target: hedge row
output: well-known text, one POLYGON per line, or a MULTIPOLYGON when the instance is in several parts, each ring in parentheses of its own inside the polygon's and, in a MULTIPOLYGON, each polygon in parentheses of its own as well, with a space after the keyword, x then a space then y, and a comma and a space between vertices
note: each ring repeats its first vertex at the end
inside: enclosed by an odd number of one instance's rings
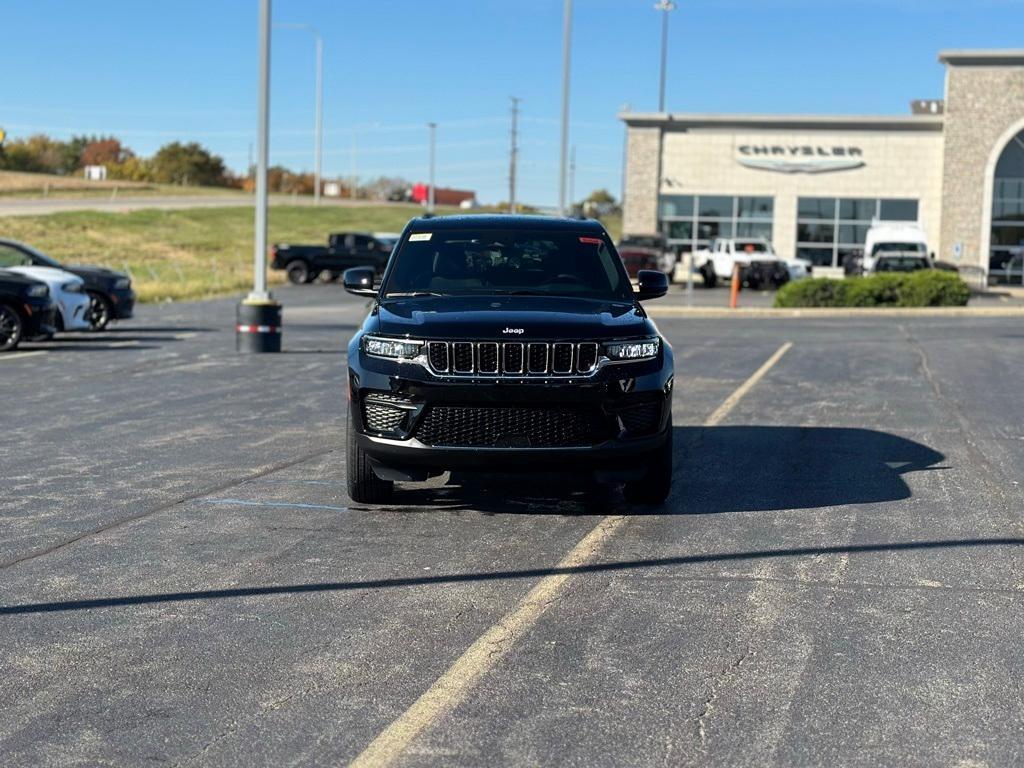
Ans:
POLYGON ((888 273, 842 279, 814 278, 790 282, 778 290, 774 306, 782 308, 822 307, 907 307, 964 306, 968 303, 970 289, 958 276, 949 272, 933 270, 922 270, 908 273, 888 273))

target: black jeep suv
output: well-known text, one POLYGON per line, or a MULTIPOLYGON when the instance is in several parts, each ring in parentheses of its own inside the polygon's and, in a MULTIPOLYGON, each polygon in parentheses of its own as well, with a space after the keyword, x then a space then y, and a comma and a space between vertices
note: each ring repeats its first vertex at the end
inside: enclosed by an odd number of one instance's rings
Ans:
POLYGON ((354 502, 379 503, 388 500, 395 481, 421 481, 449 470, 511 471, 515 470, 584 471, 601 484, 624 482, 627 500, 660 504, 668 495, 672 479, 671 400, 673 381, 673 352, 638 302, 665 295, 668 282, 663 272, 641 270, 637 289, 633 287, 608 235, 599 222, 538 217, 473 215, 410 220, 377 287, 372 267, 355 267, 344 272, 347 291, 374 299, 368 316, 348 346, 348 491, 354 502))

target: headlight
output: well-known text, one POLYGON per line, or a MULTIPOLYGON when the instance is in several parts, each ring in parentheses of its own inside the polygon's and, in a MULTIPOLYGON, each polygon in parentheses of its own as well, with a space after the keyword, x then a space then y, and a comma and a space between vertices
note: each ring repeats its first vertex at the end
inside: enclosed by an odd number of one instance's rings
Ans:
POLYGON ((627 361, 651 359, 657 357, 660 347, 660 338, 653 338, 634 341, 620 342, 605 344, 604 349, 605 354, 611 361, 627 361))
POLYGON ((363 338, 363 349, 367 354, 372 356, 393 359, 411 359, 418 355, 422 347, 422 342, 383 338, 368 336, 363 338))
POLYGON ((63 291, 71 293, 83 293, 83 284, 80 282, 69 282, 61 285, 63 291))
POLYGON ((30 285, 26 290, 26 296, 34 298, 42 298, 49 295, 49 288, 43 284, 30 285))
POLYGON ((117 278, 114 284, 114 290, 121 290, 130 288, 131 284, 131 280, 126 277, 120 277, 122 278, 117 278))

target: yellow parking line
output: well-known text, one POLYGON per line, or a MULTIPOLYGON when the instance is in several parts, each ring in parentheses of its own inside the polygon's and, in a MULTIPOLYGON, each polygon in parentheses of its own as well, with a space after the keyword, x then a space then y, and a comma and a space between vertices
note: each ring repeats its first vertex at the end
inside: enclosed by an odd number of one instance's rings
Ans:
MULTIPOLYGON (((452 711, 467 697, 478 681, 506 655, 518 639, 534 626, 548 607, 564 590, 570 574, 557 573, 543 578, 520 603, 475 641, 415 702, 372 741, 350 764, 359 768, 389 766, 397 760, 420 733, 452 711)), ((592 563, 612 536, 625 523, 626 516, 610 516, 602 519, 554 568, 560 572, 592 563)), ((704 426, 713 426, 721 422, 793 345, 787 341, 707 419, 704 426)))
POLYGON ((48 352, 45 350, 37 350, 39 351, 17 352, 10 354, 0 355, 0 360, 7 360, 7 361, 23 359, 34 356, 43 355, 48 352))

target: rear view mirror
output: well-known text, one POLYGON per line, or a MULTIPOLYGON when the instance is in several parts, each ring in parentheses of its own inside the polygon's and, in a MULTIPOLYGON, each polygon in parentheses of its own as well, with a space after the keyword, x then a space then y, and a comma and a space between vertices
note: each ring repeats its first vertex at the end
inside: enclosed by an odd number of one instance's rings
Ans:
POLYGON ((346 291, 355 295, 362 296, 374 296, 378 293, 374 286, 375 270, 371 267, 353 267, 344 271, 343 276, 343 285, 346 291))
POLYGON ((669 281, 667 276, 662 272, 654 270, 640 270, 638 273, 638 285, 634 292, 634 294, 637 300, 655 299, 666 295, 669 288, 669 281))

